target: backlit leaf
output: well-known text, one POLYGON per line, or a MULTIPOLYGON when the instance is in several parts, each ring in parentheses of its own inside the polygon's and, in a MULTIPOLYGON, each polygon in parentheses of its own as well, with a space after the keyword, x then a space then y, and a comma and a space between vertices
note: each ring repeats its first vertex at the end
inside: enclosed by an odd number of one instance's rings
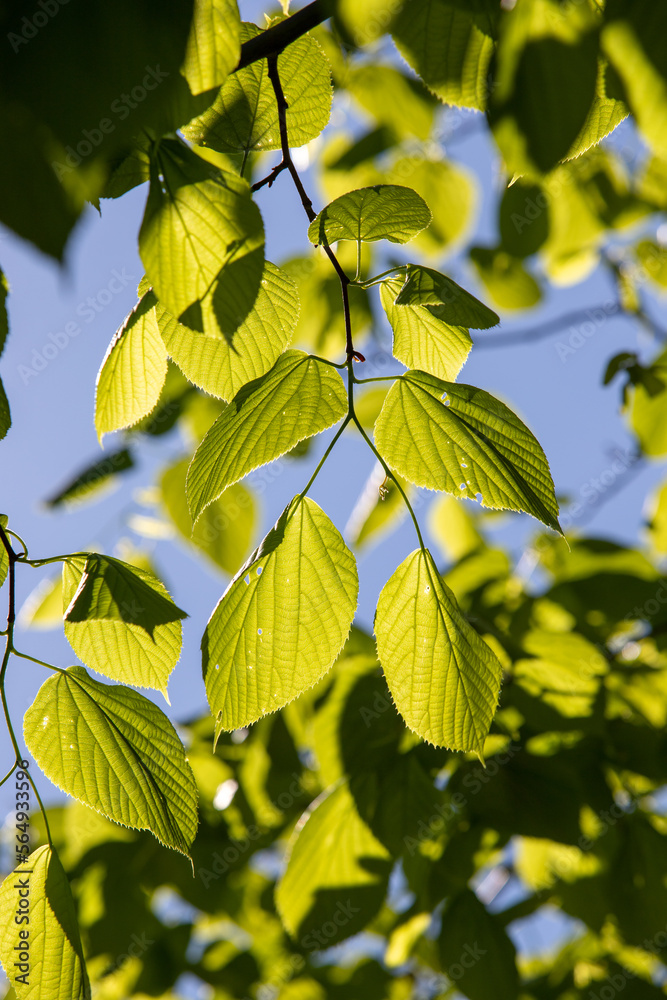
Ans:
POLYGON ((240 56, 240 23, 236 0, 196 0, 195 4, 192 24, 188 40, 182 72, 186 79, 192 93, 196 95, 220 86, 237 64, 240 56))
POLYGON ((168 678, 180 655, 181 643, 181 619, 187 616, 171 600, 165 588, 151 573, 107 556, 90 554, 69 558, 63 565, 63 607, 65 635, 77 656, 89 667, 113 679, 138 686, 154 688, 166 694, 168 678))
POLYGON ((392 862, 391 856, 359 815, 347 783, 342 783, 316 801, 298 824, 290 844, 286 870, 276 889, 276 905, 288 932, 306 948, 317 948, 322 938, 321 931, 323 926, 336 928, 326 944, 332 944, 349 937, 363 928, 377 912, 384 898, 392 862))
POLYGON ((127 318, 112 340, 97 377, 95 412, 95 425, 100 441, 104 434, 133 425, 152 411, 157 403, 167 374, 167 354, 161 338, 155 314, 155 296, 148 291, 127 318))
POLYGON ((186 479, 189 459, 182 459, 165 470, 160 479, 162 501, 170 518, 183 538, 205 555, 218 567, 230 575, 235 573, 249 552, 257 518, 256 502, 252 493, 243 485, 238 483, 227 488, 221 496, 207 507, 193 530, 186 497, 186 479))
POLYGON ((407 367, 429 372, 441 378, 452 380, 457 377, 472 347, 472 340, 466 327, 454 325, 444 319, 450 310, 447 305, 394 305, 403 285, 398 279, 382 282, 380 289, 380 298, 393 332, 393 355, 407 367))
POLYGON ((559 532, 558 508, 548 464, 542 448, 529 430, 507 406, 483 390, 462 384, 445 382, 422 372, 412 371, 397 380, 389 392, 375 427, 376 444, 390 466, 415 484, 473 499, 480 493, 482 506, 525 511, 559 532))
POLYGON ((495 655, 464 618, 453 595, 440 576, 429 551, 415 550, 399 567, 384 587, 379 597, 375 620, 379 658, 396 707, 409 727, 430 743, 458 750, 473 751, 481 756, 498 700, 502 669, 495 655))
POLYGON ((98 499, 103 493, 117 485, 116 477, 135 466, 131 452, 125 447, 108 453, 78 474, 61 489, 44 501, 45 505, 50 508, 56 508, 62 506, 73 508, 92 500, 98 499))
POLYGON ((485 289, 500 309, 516 309, 529 308, 537 304, 541 297, 540 287, 535 279, 526 269, 522 261, 501 250, 484 247, 473 247, 470 251, 470 258, 485 289))
POLYGON ((357 604, 358 579, 355 561, 332 522, 312 499, 297 497, 288 505, 274 527, 231 582, 210 618, 202 641, 203 671, 209 703, 216 722, 216 739, 221 730, 234 730, 282 707, 319 680, 329 670, 347 638, 357 604))
POLYGON ((12 986, 16 1000, 90 1000, 91 992, 85 965, 75 907, 69 883, 57 853, 50 845, 38 847, 14 872, 8 875, 0 887, 0 958, 12 986), (20 892, 30 905, 19 915, 20 892), (21 944, 26 944, 26 952, 20 953, 21 944))
MULTIPOLYGON (((266 59, 261 59, 233 74, 224 84, 210 109, 182 130, 189 141, 226 153, 281 149, 281 145, 276 97, 268 74, 266 59)), ((297 147, 306 144, 319 135, 328 122, 331 108, 332 89, 328 62, 318 43, 307 34, 289 45, 278 57, 277 66, 287 105, 286 120, 290 146, 297 147)), ((243 42, 260 34, 260 29, 251 24, 243 24, 241 37, 243 42)))
POLYGON ((395 300, 396 306, 419 305, 442 306, 440 316, 451 324, 474 329, 487 329, 499 323, 499 317, 491 310, 446 275, 432 269, 410 264, 407 269, 407 278, 395 300))
POLYGON ((188 474, 187 489, 190 510, 194 522, 208 504, 220 496, 225 488, 242 478, 249 472, 289 451, 300 441, 325 429, 343 417, 347 409, 347 398, 341 377, 333 367, 298 351, 291 350, 282 355, 267 374, 244 386, 224 409, 196 451, 188 474))
POLYGON ((239 324, 250 310, 257 295, 262 275, 264 232, 259 210, 253 201, 248 183, 236 174, 214 168, 181 143, 174 140, 163 140, 160 144, 157 159, 151 166, 151 185, 139 236, 139 250, 148 278, 159 300, 178 319, 191 306, 210 294, 215 304, 225 310, 226 304, 220 300, 218 285, 224 281, 223 290, 234 295, 233 309, 239 324))
POLYGON ((2 440, 6 435, 11 426, 11 417, 9 404, 2 381, 0 379, 0 440, 2 440))
POLYGON ((415 237, 413 246, 428 254, 440 256, 444 250, 450 253, 465 236, 475 219, 477 191, 474 176, 462 166, 443 159, 426 158, 421 155, 398 157, 387 171, 386 180, 393 183, 409 185, 426 201, 432 214, 432 219, 429 225, 415 237))
POLYGON ((426 203, 417 193, 409 188, 396 185, 376 185, 349 192, 336 199, 324 208, 309 226, 308 235, 313 244, 330 244, 340 240, 347 240, 371 242, 383 239, 396 243, 405 243, 431 223, 431 213, 426 203))
POLYGON ((181 324, 158 301, 156 309, 158 327, 169 355, 191 382, 213 395, 229 400, 247 383, 259 377, 269 370, 291 341, 299 313, 298 294, 294 283, 288 275, 267 260, 258 293, 251 310, 235 331, 231 343, 219 336, 214 314, 210 309, 203 314, 204 331, 200 333, 181 324))
POLYGON ((49 678, 42 686, 24 718, 24 736, 28 748, 43 771, 55 785, 115 822, 135 829, 148 830, 163 844, 187 855, 197 829, 197 789, 182 744, 169 720, 151 701, 132 689, 119 685, 107 685, 92 679, 82 667, 72 667, 49 678))

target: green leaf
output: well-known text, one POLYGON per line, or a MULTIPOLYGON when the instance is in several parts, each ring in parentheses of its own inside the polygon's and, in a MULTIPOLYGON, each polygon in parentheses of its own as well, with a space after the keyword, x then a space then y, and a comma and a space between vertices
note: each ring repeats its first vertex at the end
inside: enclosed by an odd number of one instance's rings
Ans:
POLYGON ((196 0, 182 71, 188 83, 191 93, 196 95, 221 86, 230 72, 236 67, 240 56, 240 21, 236 0, 196 0))
POLYGON ((491 122, 496 139, 510 173, 546 173, 568 154, 586 124, 590 108, 596 97, 598 44, 597 21, 590 8, 584 5, 564 7, 555 0, 528 0, 504 19, 498 47, 495 87, 491 107, 491 122))
POLYGON ((193 530, 186 497, 186 479, 189 460, 183 459, 167 468, 160 477, 160 485, 162 500, 170 518, 183 538, 205 555, 219 568, 232 576, 249 553, 257 517, 256 501, 252 493, 242 484, 231 485, 220 497, 206 508, 193 530))
POLYGON ((406 281, 395 300, 396 306, 407 306, 426 305, 442 307, 440 316, 450 324, 471 329, 487 329, 499 324, 499 316, 447 276, 429 268, 408 264, 406 281))
POLYGON ((643 270, 643 274, 660 289, 667 289, 667 249, 651 240, 640 240, 635 247, 637 259, 643 270))
POLYGON ((112 679, 161 691, 166 696, 168 678, 180 656, 183 612, 173 604, 165 588, 152 573, 107 556, 91 554, 69 558, 63 565, 63 610, 65 634, 75 653, 86 665, 112 679))
MULTIPOLYGON (((0 541, 0 587, 3 585, 8 573, 9 567, 9 558, 5 546, 0 541)), ((8 516, 0 513, 0 526, 6 528, 8 524, 8 516)))
POLYGON ((158 326, 168 354, 191 382, 208 392, 228 401, 247 383, 265 374, 273 365, 291 341, 299 313, 299 302, 296 286, 288 274, 266 260, 260 288, 252 308, 234 334, 231 344, 219 336, 215 317, 209 310, 203 314, 204 332, 200 333, 179 323, 159 301, 156 308, 158 326))
POLYGON ((431 255, 442 255, 443 249, 449 253, 464 237, 474 222, 478 195, 474 176, 461 165, 438 159, 428 159, 421 155, 399 157, 386 172, 387 182, 407 184, 426 200, 432 214, 432 220, 429 226, 416 236, 413 246, 431 255))
POLYGON ((468 889, 450 901, 443 913, 439 947, 443 970, 456 985, 456 989, 472 1000, 488 1000, 489 986, 493 983, 493 995, 498 1000, 515 1000, 519 994, 519 980, 516 963, 516 952, 499 919, 488 911, 472 890, 468 889))
POLYGON ((262 275, 264 233, 261 217, 247 182, 235 174, 214 168, 181 143, 174 140, 162 140, 156 159, 151 165, 151 185, 139 236, 139 250, 148 278, 159 300, 179 320, 188 308, 209 294, 219 313, 220 327, 229 336, 251 309, 257 295, 262 275), (233 293, 230 317, 225 296, 233 293))
POLYGON ((652 457, 656 457, 667 454, 667 351, 663 351, 653 362, 647 370, 645 378, 630 389, 628 409, 631 427, 638 439, 643 452, 652 457), (661 382, 663 388, 658 388, 661 382))
POLYGON ((444 558, 452 562, 458 562, 483 545, 483 539, 476 525, 476 521, 467 505, 461 504, 453 496, 438 495, 430 505, 428 511, 428 528, 444 558))
POLYGON ((315 244, 330 244, 340 240, 347 240, 371 242, 384 239, 394 243, 405 243, 431 223, 431 213, 425 201, 414 191, 409 188, 396 185, 376 185, 349 192, 327 205, 311 223, 308 230, 309 239, 315 244))
POLYGON ((318 949, 325 940, 320 933, 323 927, 335 927, 334 935, 326 937, 326 946, 343 940, 363 929, 378 911, 384 899, 392 863, 390 854, 360 817, 347 783, 341 783, 330 792, 319 797, 298 823, 288 850, 287 868, 276 889, 276 906, 288 933, 306 949, 318 949))
POLYGON ((63 506, 74 508, 90 500, 99 499, 101 495, 113 488, 116 484, 116 477, 134 467, 134 462, 131 453, 126 447, 109 453, 78 474, 61 489, 44 501, 45 505, 50 508, 55 508, 63 506))
POLYGON ((29 594, 20 610, 17 620, 22 628, 27 628, 46 630, 61 626, 63 620, 62 575, 60 572, 55 576, 44 578, 29 594))
MULTIPOLYGON (((377 541, 378 537, 396 529, 407 514, 405 503, 394 481, 386 475, 381 465, 378 462, 366 483, 353 509, 345 529, 345 535, 351 545, 359 549, 366 546, 370 540, 377 541)), ((410 486, 398 477, 402 487, 410 497, 410 486)))
POLYGON ((9 294, 9 284, 4 273, 0 269, 0 356, 2 355, 9 332, 9 322, 7 308, 7 298, 9 294))
POLYGON ((491 2, 466 6, 447 0, 412 0, 405 4, 392 29, 392 35, 401 54, 434 93, 445 103, 457 106, 485 110, 490 66, 494 45, 498 7, 491 2))
MULTIPOLYGON (((652 550, 659 555, 667 555, 667 483, 663 482, 657 490, 653 492, 649 502, 649 514, 647 528, 648 537, 652 550)), ((2 575, 0 570, 0 579, 2 575)))
POLYGON ((547 460, 541 447, 531 432, 508 407, 483 390, 462 384, 445 382, 422 372, 412 371, 399 378, 389 392, 375 427, 376 444, 390 466, 414 484, 474 499, 480 493, 482 506, 525 511, 559 532, 558 507, 547 460))
POLYGON ((532 659, 520 659, 515 662, 513 673, 514 681, 532 696, 551 706, 564 717, 573 718, 591 716, 602 678, 608 671, 607 661, 591 642, 576 633, 563 633, 534 629, 523 636, 522 645, 525 652, 531 654, 532 659))
POLYGON ((538 283, 525 268, 521 260, 512 257, 502 250, 484 247, 472 247, 469 252, 470 258, 485 289, 499 308, 506 309, 518 309, 531 308, 541 300, 541 292, 538 283))
POLYGON ((401 138, 413 137, 426 141, 430 136, 437 102, 419 82, 405 75, 393 67, 374 63, 353 68, 345 80, 346 88, 363 108, 379 123, 388 127, 401 138))
POLYGON ((196 451, 188 474, 187 489, 189 506, 194 523, 207 505, 220 496, 224 489, 254 469, 288 452, 301 440, 318 433, 340 420, 347 412, 347 398, 341 377, 333 367, 298 351, 291 350, 282 355, 268 373, 243 387, 225 408, 196 451))
MULTIPOLYGON (((277 105, 273 87, 269 79, 266 60, 261 59, 232 75, 222 87, 211 107, 182 130, 185 137, 192 142, 226 153, 281 149, 281 144, 277 105)), ((301 146, 316 138, 328 123, 331 109, 332 89, 328 62, 318 43, 311 36, 305 35, 288 46, 278 57, 277 66, 287 105, 286 122, 290 147, 301 146)), ((242 25, 242 42, 261 34, 260 29, 248 23, 242 25)))
POLYGON ((382 282, 380 289, 381 302, 393 331, 393 355, 407 367, 426 371, 446 380, 452 380, 457 377, 469 353, 473 343, 466 327, 454 325, 445 321, 449 308, 444 305, 415 305, 399 306, 394 304, 402 286, 398 279, 382 282))
POLYGON ((389 31, 395 18, 403 6, 404 0, 336 0, 336 15, 350 35, 355 45, 360 46, 367 45, 381 37, 383 33, 389 31))
POLYGON ((130 688, 97 682, 81 667, 74 666, 51 677, 42 686, 24 718, 24 735, 27 747, 45 774, 57 787, 120 825, 151 832, 163 844, 188 856, 198 825, 196 785, 181 742, 167 717, 148 699, 130 688))
POLYGON ((8 875, 0 887, 0 958, 13 989, 16 1000, 90 1000, 91 990, 85 965, 75 907, 69 883, 55 849, 47 844, 38 848, 13 872, 8 875), (21 896, 29 901, 26 921, 18 916, 21 896), (28 960, 22 964, 21 944, 27 944, 28 960))
POLYGON ((543 188, 539 185, 528 183, 518 180, 505 190, 499 207, 499 224, 502 249, 515 258, 524 258, 538 251, 549 234, 549 203, 543 188))
POLYGON ((0 378, 0 441, 4 438, 8 432, 11 426, 11 416, 9 404, 3 384, 0 378))
POLYGON ((481 756, 499 696, 502 668, 495 655, 464 618, 453 595, 440 576, 429 550, 415 550, 398 568, 382 590, 378 601, 375 624, 379 658, 396 707, 409 727, 430 743, 456 750, 473 751, 481 756))
POLYGON ((645 0, 615 0, 605 8, 605 21, 601 33, 602 47, 621 80, 627 95, 627 102, 635 118, 639 129, 655 152, 663 156, 667 154, 667 71, 665 59, 665 38, 667 34, 667 12, 661 4, 657 5, 645 0))
POLYGON ((155 313, 155 296, 149 291, 141 299, 116 333, 105 356, 97 378, 95 408, 95 424, 99 441, 107 433, 133 425, 151 412, 157 404, 167 373, 167 353, 161 337, 155 313))
POLYGON ((615 91, 618 91, 611 69, 604 59, 599 57, 595 96, 581 130, 568 152, 566 160, 576 158, 595 145, 612 132, 629 114, 628 107, 615 91))
POLYGON ((216 740, 220 731, 240 728, 282 707, 327 674, 347 638, 356 607, 358 591, 358 579, 355 561, 332 522, 313 500, 297 497, 286 507, 278 521, 231 582, 211 616, 202 640, 203 672, 210 708, 216 720, 216 740))

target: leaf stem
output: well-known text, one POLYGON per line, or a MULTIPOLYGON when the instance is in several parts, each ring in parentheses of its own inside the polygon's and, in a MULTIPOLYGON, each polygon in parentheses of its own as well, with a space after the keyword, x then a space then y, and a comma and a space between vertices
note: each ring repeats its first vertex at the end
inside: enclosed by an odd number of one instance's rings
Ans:
POLYGON ((407 265, 397 265, 397 266, 389 269, 376 276, 360 281, 355 279, 354 283, 359 285, 360 287, 367 288, 381 281, 388 276, 406 273, 407 265))
POLYGON ((326 461, 338 440, 341 436, 346 427, 352 418, 349 412, 340 427, 329 444, 325 452, 305 487, 299 495, 302 499, 306 495, 326 461))
POLYGON ((11 651, 12 654, 22 659, 28 660, 52 670, 65 674, 68 672, 62 668, 44 661, 29 654, 21 652, 12 646, 11 651))

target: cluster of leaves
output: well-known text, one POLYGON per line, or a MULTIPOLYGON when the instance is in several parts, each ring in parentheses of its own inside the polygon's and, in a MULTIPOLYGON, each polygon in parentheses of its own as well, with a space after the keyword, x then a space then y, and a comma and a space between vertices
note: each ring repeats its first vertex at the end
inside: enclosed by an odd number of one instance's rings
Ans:
MULTIPOLYGON (((654 994, 665 905, 663 821, 652 798, 665 780, 660 759, 667 705, 661 575, 642 553, 580 539, 567 557, 562 542, 543 535, 536 548, 551 582, 533 597, 456 501, 466 497, 488 508, 522 511, 560 532, 553 481, 541 445, 511 409, 485 391, 456 381, 473 344, 470 331, 495 327, 498 315, 431 263, 460 244, 471 223, 475 188, 466 170, 434 153, 439 101, 486 112, 510 180, 498 208, 498 245, 468 247, 468 257, 487 295, 499 309, 530 307, 541 299, 540 283, 525 262, 538 252, 548 280, 579 281, 601 258, 611 270, 622 308, 647 325, 640 278, 667 285, 664 251, 649 239, 611 255, 607 237, 665 207, 664 72, 659 41, 666 17, 656 3, 521 1, 510 13, 491 0, 316 4, 311 27, 333 13, 333 27, 308 34, 278 16, 263 30, 241 22, 234 0, 197 0, 193 7, 142 3, 83 21, 66 8, 27 46, 14 31, 16 64, 0 70, 0 93, 16 142, 0 178, 17 196, 0 208, 1 221, 57 258, 83 205, 150 184, 138 242, 145 273, 135 307, 112 340, 98 376, 95 417, 98 436, 123 430, 127 441, 50 498, 53 506, 89 495, 130 466, 140 437, 186 426, 199 447, 161 472, 158 490, 168 525, 231 577, 202 637, 202 668, 211 714, 176 731, 162 711, 133 687, 163 691, 181 652, 181 612, 145 560, 84 552, 39 561, 14 551, 3 520, 0 581, 22 566, 63 562, 62 581, 42 590, 23 616, 35 624, 59 617, 78 660, 117 684, 98 682, 83 667, 55 668, 23 720, 25 744, 40 768, 76 802, 48 813, 47 842, 30 856, 37 937, 31 960, 36 994, 13 973, 13 876, 1 888, 0 956, 19 997, 89 996, 87 964, 99 997, 163 995, 188 971, 212 986, 217 996, 321 997, 442 995, 454 985, 469 997, 575 997, 615 976, 641 996, 654 994), (409 511, 419 542, 378 595, 374 640, 353 627, 359 583, 354 553, 307 491, 347 425, 355 426, 379 462, 347 533, 358 546, 409 511), (312 437, 338 424, 322 461, 252 554, 257 502, 243 478, 276 458, 304 454, 312 437), (276 265, 264 259, 264 224, 253 193, 292 176, 318 252, 276 265), (363 136, 335 135, 323 148, 320 177, 330 203, 316 215, 288 151, 317 139, 329 121, 333 82, 372 123, 363 136), (506 928, 554 903, 587 928, 554 959, 517 957, 506 928), (356 377, 357 348, 372 327, 371 290, 376 287, 401 366, 389 390, 356 377), (654 152, 639 176, 628 178, 610 150, 596 146, 630 111, 654 152), (447 571, 426 547, 410 501, 416 486, 445 493, 431 513, 451 560, 447 571), (347 968, 316 954, 365 928, 376 943, 347 968), (480 882, 491 869, 523 892, 519 903, 487 909, 480 882), (365 54, 364 45, 387 30, 417 78, 365 54), (54 55, 56 35, 79 75, 94 60, 93 85, 83 98, 54 55), (377 252, 382 241, 415 246, 417 263, 377 252), (276 150, 284 157, 266 178, 250 183, 263 154, 276 150), (288 837, 287 860, 276 879, 281 845, 288 837), (171 861, 161 844, 192 861, 171 861), (93 37, 106 38, 102 64, 93 37), (160 886, 172 893, 160 912, 160 886), (632 892, 646 885, 641 908, 632 892)), ((667 453, 664 353, 648 367, 628 352, 611 360, 607 380, 623 370, 632 424, 647 455, 667 453)), ((10 428, 9 406, 0 385, 0 435, 10 428)), ((11 607, 1 685, 14 647, 11 607)), ((160 532, 164 520, 142 518, 143 532, 160 532)), ((664 534, 666 490, 653 529, 664 534)), ((11 37, 12 4, 1 15, 11 37)))

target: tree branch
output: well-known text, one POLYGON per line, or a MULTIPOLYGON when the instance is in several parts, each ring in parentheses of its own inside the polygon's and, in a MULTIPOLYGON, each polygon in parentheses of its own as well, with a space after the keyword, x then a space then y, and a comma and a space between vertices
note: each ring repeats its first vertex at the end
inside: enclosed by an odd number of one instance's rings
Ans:
POLYGON ((333 3, 329 0, 315 0, 291 16, 244 43, 241 49, 241 56, 234 73, 262 58, 279 54, 290 44, 327 19, 332 15, 333 3))

